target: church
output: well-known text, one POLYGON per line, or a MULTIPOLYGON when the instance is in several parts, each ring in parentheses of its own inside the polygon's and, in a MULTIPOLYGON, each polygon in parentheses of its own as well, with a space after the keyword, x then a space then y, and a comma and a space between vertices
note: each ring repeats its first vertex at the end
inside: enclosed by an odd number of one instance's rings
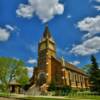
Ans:
POLYGON ((74 65, 66 61, 65 61, 63 57, 59 58, 57 57, 56 50, 56 44, 52 37, 52 36, 48 27, 47 25, 45 28, 44 34, 43 32, 43 36, 42 38, 38 44, 38 61, 37 65, 34 69, 32 79, 31 77, 31 82, 32 84, 36 84, 40 86, 44 84, 47 84, 49 86, 52 82, 56 82, 55 83, 57 87, 69 86, 73 88, 81 89, 85 89, 89 88, 88 77, 85 72, 84 72, 80 69, 74 65))

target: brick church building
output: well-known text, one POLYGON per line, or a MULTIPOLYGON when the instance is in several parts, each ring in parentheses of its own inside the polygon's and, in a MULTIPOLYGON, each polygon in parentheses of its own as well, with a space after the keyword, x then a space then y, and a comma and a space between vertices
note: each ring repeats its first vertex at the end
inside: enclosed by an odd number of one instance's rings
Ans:
POLYGON ((74 65, 66 61, 62 58, 58 58, 56 53, 56 44, 52 37, 50 32, 48 26, 46 26, 44 31, 43 36, 41 40, 38 45, 38 63, 36 67, 34 68, 33 75, 31 79, 32 84, 36 84, 41 86, 42 85, 45 83, 48 85, 52 83, 52 82, 56 82, 55 83, 57 87, 61 87, 65 85, 69 86, 73 88, 88 88, 88 76, 80 69, 74 65))

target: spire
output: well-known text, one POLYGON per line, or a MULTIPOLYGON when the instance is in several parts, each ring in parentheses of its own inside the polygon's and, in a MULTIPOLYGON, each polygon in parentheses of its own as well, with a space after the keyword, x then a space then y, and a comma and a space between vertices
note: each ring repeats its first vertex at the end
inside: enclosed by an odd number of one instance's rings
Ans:
POLYGON ((48 25, 46 23, 45 30, 43 36, 45 38, 51 38, 51 34, 49 30, 48 25))

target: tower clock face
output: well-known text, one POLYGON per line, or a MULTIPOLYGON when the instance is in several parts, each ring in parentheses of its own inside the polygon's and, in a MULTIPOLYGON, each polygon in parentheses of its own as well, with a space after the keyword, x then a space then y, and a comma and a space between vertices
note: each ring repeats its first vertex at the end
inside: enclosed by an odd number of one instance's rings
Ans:
POLYGON ((42 43, 40 47, 40 50, 42 50, 46 48, 46 43, 42 43))
POLYGON ((54 50, 54 45, 53 44, 49 44, 49 48, 52 50, 54 50))

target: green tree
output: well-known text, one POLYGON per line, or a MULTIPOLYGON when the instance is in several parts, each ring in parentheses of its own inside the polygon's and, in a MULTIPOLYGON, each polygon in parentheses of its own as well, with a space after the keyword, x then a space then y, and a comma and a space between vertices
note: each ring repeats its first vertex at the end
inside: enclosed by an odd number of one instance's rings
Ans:
POLYGON ((0 57, 0 86, 3 88, 0 88, 2 91, 8 91, 8 86, 10 82, 13 78, 17 80, 16 81, 20 83, 22 86, 26 84, 27 83, 29 79, 28 74, 28 72, 25 66, 23 61, 19 60, 17 60, 13 58, 0 57))
POLYGON ((91 85, 90 90, 91 88, 91 91, 100 93, 100 70, 97 62, 95 57, 92 55, 91 58, 92 65, 91 63, 92 66, 91 66, 89 74, 90 74, 89 78, 90 78, 91 85))
POLYGON ((92 64, 88 64, 84 66, 81 68, 87 75, 90 75, 90 71, 92 64))

